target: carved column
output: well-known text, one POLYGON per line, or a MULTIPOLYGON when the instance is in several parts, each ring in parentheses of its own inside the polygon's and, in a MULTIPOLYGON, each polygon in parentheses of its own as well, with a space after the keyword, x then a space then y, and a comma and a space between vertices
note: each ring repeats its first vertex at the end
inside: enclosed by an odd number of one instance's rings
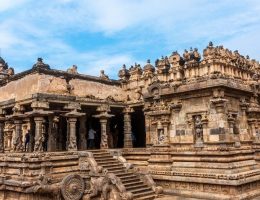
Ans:
POLYGON ((146 137, 146 144, 147 146, 151 146, 152 145, 151 134, 151 129, 150 131, 151 127, 151 120, 150 116, 146 113, 145 114, 145 123, 146 137))
POLYGON ((35 124, 35 137, 34 152, 42 152, 43 150, 43 145, 44 137, 42 131, 42 127, 44 119, 43 117, 36 117, 34 118, 35 124))
POLYGON ((163 122, 163 128, 165 136, 165 141, 164 142, 165 144, 169 144, 169 131, 168 130, 169 122, 163 122))
POLYGON ((133 112, 133 109, 128 107, 129 108, 125 108, 124 113, 124 148, 132 148, 133 146, 132 137, 131 133, 132 135, 131 119, 131 114, 129 113, 133 112))
POLYGON ((107 125, 107 120, 106 118, 102 118, 100 119, 101 129, 101 139, 100 148, 103 149, 107 149, 108 147, 108 142, 107 129, 106 131, 107 125))
POLYGON ((257 120, 253 119, 248 119, 248 123, 250 127, 250 136, 254 141, 256 137, 256 136, 255 121, 257 120))
POLYGON ((228 136, 230 136, 226 139, 229 141, 235 141, 235 147, 240 147, 240 141, 239 134, 234 132, 235 124, 235 119, 230 115, 227 120, 228 120, 229 128, 228 136))
POLYGON ((80 144, 79 149, 82 150, 86 150, 87 148, 86 131, 87 133, 86 124, 86 117, 84 116, 80 118, 80 126, 79 133, 80 131, 79 135, 80 139, 79 137, 79 146, 80 144))
POLYGON ((6 132, 7 141, 7 145, 6 150, 10 152, 12 148, 12 133, 14 132, 10 131, 6 131, 5 134, 6 132))
POLYGON ((3 152, 4 152, 4 121, 0 121, 0 153, 3 152))
POLYGON ((15 134, 13 142, 13 151, 15 152, 19 152, 23 151, 22 133, 22 120, 16 119, 15 121, 14 119, 15 129, 15 134))
POLYGON ((102 149, 106 149, 108 148, 108 144, 107 127, 107 122, 108 118, 113 117, 111 116, 115 116, 107 113, 110 112, 110 108, 109 105, 101 105, 101 106, 97 108, 97 111, 101 113, 97 115, 92 116, 100 119, 101 129, 101 139, 100 148, 102 149))
POLYGON ((76 126, 77 118, 72 117, 68 119, 69 131, 69 138, 68 143, 69 141, 67 148, 68 151, 72 151, 77 150, 77 146, 76 131, 76 126))

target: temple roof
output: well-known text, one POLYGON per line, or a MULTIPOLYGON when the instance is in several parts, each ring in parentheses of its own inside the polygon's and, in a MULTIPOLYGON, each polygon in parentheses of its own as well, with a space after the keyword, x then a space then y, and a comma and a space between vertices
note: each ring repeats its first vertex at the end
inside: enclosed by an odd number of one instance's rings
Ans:
POLYGON ((0 66, 3 66, 5 70, 6 69, 8 68, 8 65, 2 57, 0 55, 0 66))

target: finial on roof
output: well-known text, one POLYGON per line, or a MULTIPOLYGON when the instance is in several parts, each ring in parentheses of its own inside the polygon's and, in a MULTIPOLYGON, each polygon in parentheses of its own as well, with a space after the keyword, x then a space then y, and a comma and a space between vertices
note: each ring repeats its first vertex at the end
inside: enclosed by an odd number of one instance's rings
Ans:
POLYGON ((44 63, 42 58, 40 57, 38 58, 37 59, 37 64, 36 62, 33 66, 33 68, 37 68, 50 69, 50 66, 49 65, 44 63))

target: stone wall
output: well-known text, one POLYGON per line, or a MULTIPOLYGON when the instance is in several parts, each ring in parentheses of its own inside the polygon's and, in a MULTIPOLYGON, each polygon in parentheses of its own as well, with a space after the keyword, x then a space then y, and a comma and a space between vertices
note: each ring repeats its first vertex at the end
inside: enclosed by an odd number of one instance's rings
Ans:
POLYGON ((126 98, 126 96, 120 87, 116 85, 101 83, 96 81, 77 79, 77 78, 66 80, 66 77, 52 75, 40 73, 32 73, 15 80, 10 81, 0 88, 0 101, 6 101, 12 99, 18 101, 33 97, 32 94, 39 93, 45 93, 65 95, 71 95, 79 97, 90 97, 98 99, 104 99, 111 98, 116 101, 124 101, 126 98))

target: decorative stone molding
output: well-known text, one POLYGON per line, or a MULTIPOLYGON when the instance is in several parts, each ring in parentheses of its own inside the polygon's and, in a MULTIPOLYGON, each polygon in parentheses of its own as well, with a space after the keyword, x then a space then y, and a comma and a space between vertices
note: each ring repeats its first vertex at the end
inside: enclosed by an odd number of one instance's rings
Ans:
POLYGON ((151 175, 151 174, 146 171, 138 171, 139 176, 143 182, 152 188, 153 190, 157 195, 157 196, 163 193, 163 188, 160 186, 156 186, 156 184, 153 179, 151 175))
POLYGON ((126 170, 133 169, 134 167, 134 165, 128 162, 127 161, 122 155, 122 151, 120 150, 109 150, 110 153, 113 157, 114 158, 118 160, 119 162, 123 164, 126 169, 126 170))
POLYGON ((95 159, 94 158, 92 153, 90 152, 85 152, 85 156, 87 157, 88 164, 89 162, 90 171, 92 174, 93 175, 102 173, 103 169, 100 165, 99 167, 95 159))
POLYGON ((49 102, 46 101, 48 100, 39 100, 41 101, 36 100, 32 102, 31 106, 33 109, 34 110, 45 110, 49 109, 49 102))
POLYGON ((85 182, 83 178, 80 175, 76 174, 70 174, 63 178, 63 179, 61 183, 61 193, 64 199, 65 200, 78 200, 82 199, 85 189, 85 182))
POLYGON ((80 111, 81 109, 81 104, 77 102, 69 102, 68 104, 64 106, 64 110, 65 109, 76 111, 80 111))
POLYGON ((133 194, 130 192, 126 192, 126 188, 125 187, 122 183, 119 177, 112 173, 108 173, 104 176, 98 177, 96 178, 92 177, 90 183, 91 181, 91 186, 92 190, 87 192, 86 199, 90 199, 101 195, 101 199, 105 200, 109 200, 109 193, 114 190, 115 192, 114 197, 115 199, 124 200, 133 200, 133 194))
POLYGON ((132 108, 128 106, 126 107, 125 107, 123 111, 124 115, 124 148, 132 148, 133 146, 132 139, 132 135, 131 118, 131 113, 134 112, 133 108, 132 108))

